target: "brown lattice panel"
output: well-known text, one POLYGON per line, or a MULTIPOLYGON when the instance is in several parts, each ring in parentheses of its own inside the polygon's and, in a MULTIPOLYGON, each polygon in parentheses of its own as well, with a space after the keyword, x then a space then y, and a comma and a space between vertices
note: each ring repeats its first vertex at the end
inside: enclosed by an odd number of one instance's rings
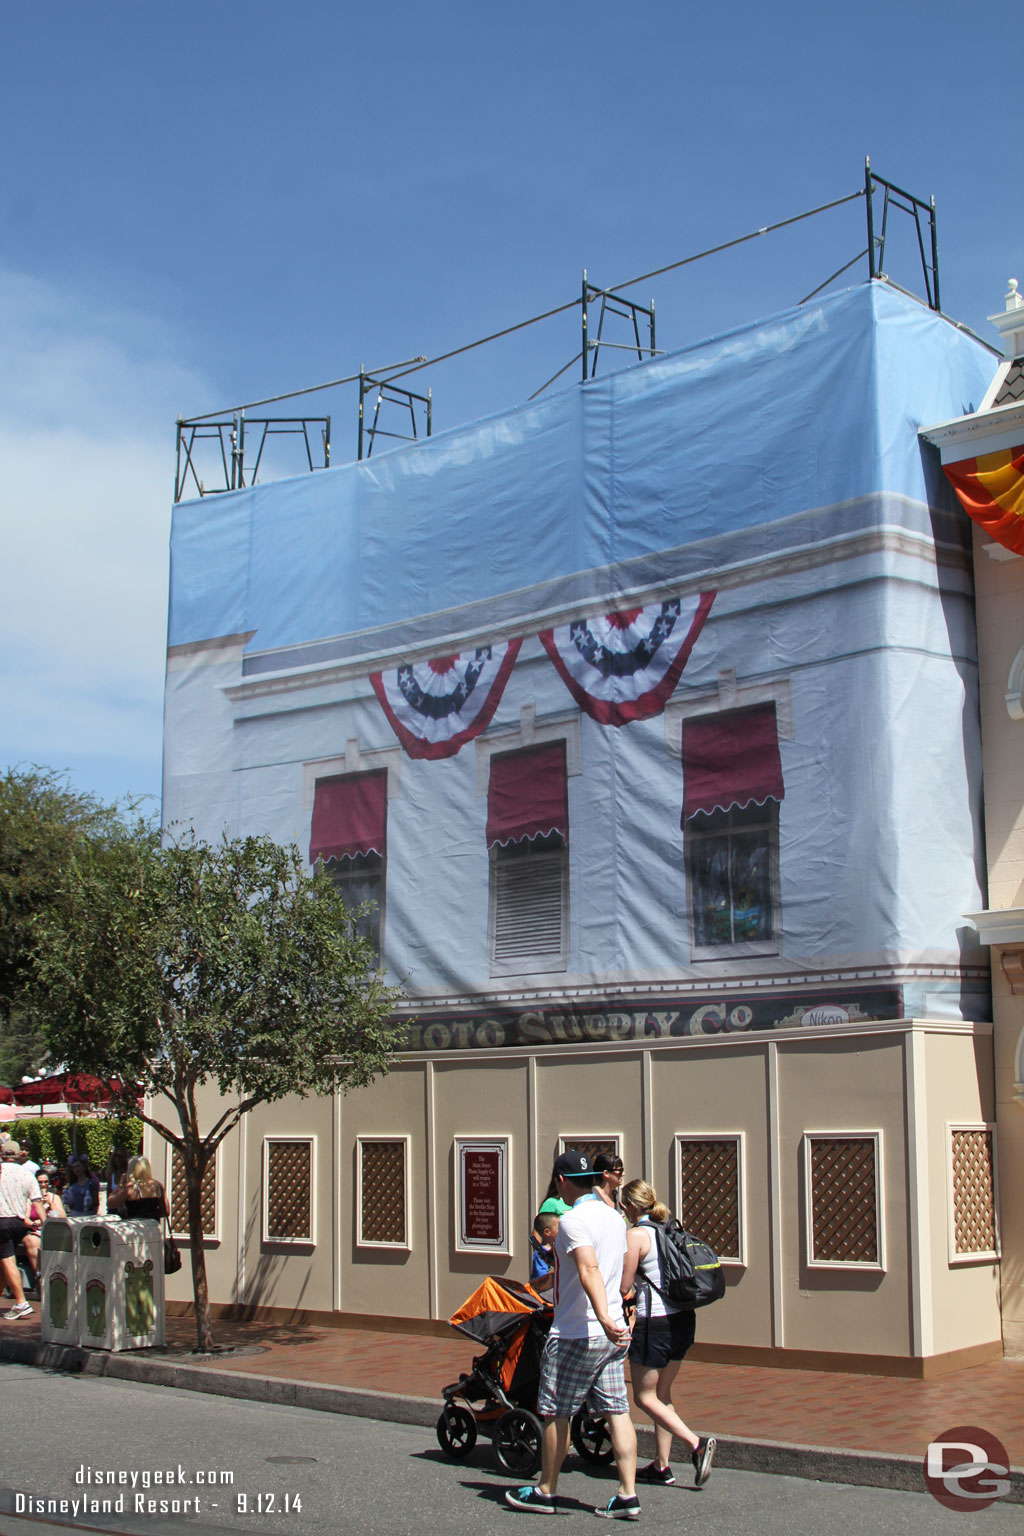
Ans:
POLYGON ((719 1256, 738 1260, 740 1256, 740 1201, 738 1144, 734 1139, 680 1140, 680 1205, 677 1218, 686 1231, 698 1236, 712 1247, 719 1256))
POLYGON ((283 1141, 267 1141, 266 1237, 267 1241, 312 1241, 312 1146, 307 1140, 283 1141))
MULTIPOLYGON (((187 1236, 189 1232, 187 1190, 183 1162, 179 1153, 173 1150, 171 1165, 171 1186, 170 1195, 171 1227, 175 1233, 187 1236)), ((207 1166, 203 1178, 200 1195, 202 1231, 205 1238, 216 1234, 216 1157, 207 1166)))
POLYGON ((954 1250, 957 1254, 990 1253, 996 1250, 997 1238, 995 1203, 992 1133, 984 1128, 952 1132, 953 1209, 954 1223, 954 1250))
POLYGON ((360 1233, 362 1242, 401 1245, 406 1243, 406 1144, 404 1140, 364 1142, 360 1144, 361 1166, 361 1194, 360 1233))
POLYGON ((592 1139, 575 1137, 566 1141, 565 1150, 583 1152, 593 1161, 597 1156, 603 1154, 613 1157, 618 1157, 617 1143, 614 1138, 592 1139))
POLYGON ((810 1143, 811 1179, 812 1257, 819 1262, 877 1263, 879 1258, 877 1222, 875 1140, 867 1137, 813 1138, 810 1143))

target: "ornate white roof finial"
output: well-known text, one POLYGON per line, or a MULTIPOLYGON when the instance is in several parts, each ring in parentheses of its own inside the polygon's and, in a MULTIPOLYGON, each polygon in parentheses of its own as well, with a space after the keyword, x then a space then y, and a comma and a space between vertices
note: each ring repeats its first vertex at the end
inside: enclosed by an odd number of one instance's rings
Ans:
POLYGON ((1007 311, 1016 310, 1024 307, 1024 297, 1018 291, 1018 280, 1015 278, 1010 278, 1008 284, 1008 291, 1005 297, 1005 307, 1007 311))

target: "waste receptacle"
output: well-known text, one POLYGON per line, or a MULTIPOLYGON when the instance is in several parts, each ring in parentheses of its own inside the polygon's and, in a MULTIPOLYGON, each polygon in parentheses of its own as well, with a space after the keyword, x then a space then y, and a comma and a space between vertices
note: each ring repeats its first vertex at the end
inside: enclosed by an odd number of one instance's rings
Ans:
POLYGON ((41 1338, 44 1343, 78 1344, 78 1281, 77 1230, 84 1225, 86 1218, 49 1216, 41 1228, 40 1270, 41 1338))
POLYGON ((84 1222, 77 1234, 78 1264, 78 1342, 80 1346, 114 1351, 161 1345, 165 1342, 163 1243, 160 1225, 151 1220, 84 1222))

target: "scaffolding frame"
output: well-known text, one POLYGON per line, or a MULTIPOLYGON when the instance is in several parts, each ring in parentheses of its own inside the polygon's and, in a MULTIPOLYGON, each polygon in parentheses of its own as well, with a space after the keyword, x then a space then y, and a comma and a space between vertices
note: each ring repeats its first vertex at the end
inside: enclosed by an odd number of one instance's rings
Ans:
POLYGON ((909 215, 914 221, 923 278, 929 308, 941 313, 935 198, 924 200, 872 172, 869 156, 865 162, 865 191, 868 243, 869 279, 885 278, 884 261, 889 212, 892 207, 909 215), (874 213, 874 194, 876 187, 883 190, 883 199, 881 221, 877 234, 874 213), (928 231, 928 254, 922 222, 922 214, 928 231))
POLYGON ((414 441, 419 439, 416 414, 416 404, 422 405, 425 419, 425 437, 432 436, 432 389, 424 396, 384 379, 373 378, 362 366, 359 374, 357 461, 371 457, 377 435, 401 441, 414 441), (388 431, 380 427, 379 421, 382 405, 397 405, 409 411, 411 432, 403 433, 388 431), (375 389, 377 393, 372 419, 369 426, 365 426, 365 400, 375 389))
POLYGON ((255 484, 268 438, 275 436, 302 436, 308 470, 330 468, 330 417, 247 417, 242 409, 221 420, 177 418, 175 502, 181 501, 191 477, 199 496, 225 493, 255 484), (196 443, 215 440, 219 447, 223 483, 207 486, 200 476, 194 455, 196 443), (257 440, 255 458, 246 464, 247 432, 257 440), (314 460, 311 428, 319 428, 320 452, 314 460))

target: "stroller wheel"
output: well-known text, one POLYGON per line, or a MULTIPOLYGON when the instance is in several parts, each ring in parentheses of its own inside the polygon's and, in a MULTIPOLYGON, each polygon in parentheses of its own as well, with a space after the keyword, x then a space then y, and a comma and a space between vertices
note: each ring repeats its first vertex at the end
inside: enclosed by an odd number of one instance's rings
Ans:
POLYGON ((571 1423, 571 1437, 574 1448, 583 1459, 594 1464, 609 1464, 614 1458, 610 1436, 604 1416, 592 1414, 585 1404, 573 1417, 571 1423))
POLYGON ((473 1414, 462 1406, 447 1404, 439 1417, 436 1426, 436 1433, 439 1445, 446 1454, 455 1459, 463 1459, 471 1454, 477 1439, 477 1426, 473 1414))
POLYGON ((499 1419, 494 1429, 493 1440, 496 1457, 502 1468, 509 1473, 520 1476, 530 1476, 539 1469, 541 1461, 542 1426, 538 1418, 526 1409, 515 1409, 507 1412, 499 1419))

